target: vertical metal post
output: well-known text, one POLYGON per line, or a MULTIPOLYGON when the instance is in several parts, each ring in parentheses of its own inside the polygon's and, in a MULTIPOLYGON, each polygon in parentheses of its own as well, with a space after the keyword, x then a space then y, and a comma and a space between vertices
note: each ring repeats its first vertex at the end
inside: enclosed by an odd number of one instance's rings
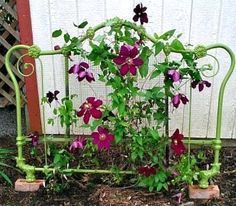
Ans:
MULTIPOLYGON (((70 94, 69 89, 69 76, 68 72, 69 66, 69 60, 68 56, 65 56, 65 91, 66 97, 69 97, 70 94)), ((66 136, 69 137, 70 137, 70 126, 66 126, 66 136)))

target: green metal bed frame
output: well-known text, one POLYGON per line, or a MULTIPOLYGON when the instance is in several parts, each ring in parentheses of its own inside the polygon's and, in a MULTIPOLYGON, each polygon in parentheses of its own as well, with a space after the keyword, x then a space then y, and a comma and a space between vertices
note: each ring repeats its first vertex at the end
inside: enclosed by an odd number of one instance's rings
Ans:
MULTIPOLYGON (((16 97, 17 123, 17 133, 16 142, 18 154, 16 158, 17 166, 19 168, 26 173, 26 180, 29 182, 35 181, 35 172, 42 172, 46 174, 49 172, 56 172, 56 169, 48 166, 45 160, 45 167, 36 167, 32 165, 27 164, 24 157, 23 152, 23 146, 29 141, 27 137, 22 132, 22 128, 21 121, 22 117, 21 110, 21 98, 19 86, 11 67, 10 58, 13 53, 18 50, 26 50, 28 51, 27 55, 31 57, 36 59, 42 56, 49 55, 64 55, 65 59, 65 71, 68 71, 68 65, 69 67, 67 51, 64 49, 48 51, 41 51, 40 48, 34 45, 33 46, 23 45, 17 45, 9 49, 5 57, 5 62, 6 68, 12 81, 14 85, 16 97)), ((220 172, 220 165, 221 165, 219 161, 220 151, 222 144, 221 139, 222 119, 223 105, 223 101, 225 90, 226 85, 234 69, 235 65, 235 57, 233 51, 227 46, 223 44, 218 43, 204 47, 202 46, 196 48, 205 50, 205 52, 210 50, 219 48, 225 50, 228 54, 231 60, 229 69, 221 84, 218 97, 217 120, 216 127, 215 138, 210 139, 198 140, 190 139, 191 115, 191 102, 190 102, 189 125, 189 139, 184 142, 189 144, 204 145, 208 145, 212 147, 214 151, 214 160, 211 169, 207 170, 200 171, 198 174, 200 178, 199 185, 202 188, 208 188, 208 180, 220 172)), ((45 135, 45 111, 42 105, 43 125, 43 136, 42 140, 46 146, 46 143, 51 141, 55 142, 70 141, 70 138, 50 138, 45 135)), ((82 42, 87 39, 93 38, 95 32, 100 29, 106 26, 106 22, 104 22, 93 28, 89 28, 84 36, 79 40, 82 42)), ((104 170, 82 169, 64 169, 63 172, 94 173, 112 173, 112 170, 104 170)), ((140 27, 136 26, 131 26, 135 31, 140 32, 148 39, 154 43, 158 40, 148 34, 144 30, 140 30, 140 27)), ((69 81, 68 72, 65 72, 65 91, 66 95, 69 95, 69 81)), ((177 53, 183 53, 189 51, 183 50, 184 51, 170 49, 170 52, 177 53)), ((136 171, 120 171, 120 173, 125 174, 134 174, 136 171)), ((69 135, 70 128, 66 128, 66 136, 70 136, 69 135)), ((130 24, 126 24, 125 21, 121 23, 124 26, 131 27, 130 24)), ((25 64, 25 68, 34 65, 25 64)), ((43 89, 43 75, 42 77, 42 91, 43 89)), ((27 76, 20 71, 19 71, 22 75, 27 76)), ((197 53, 197 49, 192 51, 197 53)), ((31 71, 34 72, 34 67, 31 71)), ((21 57, 23 58, 26 54, 21 57)))

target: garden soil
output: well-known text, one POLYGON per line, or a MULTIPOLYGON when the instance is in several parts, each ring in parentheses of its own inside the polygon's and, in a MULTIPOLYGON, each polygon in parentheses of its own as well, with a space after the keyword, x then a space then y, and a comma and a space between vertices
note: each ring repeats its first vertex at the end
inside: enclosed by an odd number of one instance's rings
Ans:
MULTIPOLYGON (((212 180, 212 183, 216 184, 220 187, 221 195, 220 199, 205 200, 197 201, 189 200, 188 197, 187 190, 185 193, 181 203, 179 205, 173 196, 179 191, 173 188, 170 192, 158 193, 151 193, 145 190, 132 185, 112 185, 112 183, 108 181, 101 181, 108 178, 105 176, 91 175, 85 174, 80 176, 69 183, 69 188, 64 190, 59 193, 54 192, 47 188, 41 188, 38 192, 30 193, 16 192, 12 186, 9 186, 2 182, 0 184, 0 206, 176 206, 174 205, 191 206, 205 205, 212 206, 219 206, 223 205, 228 206, 236 206, 236 148, 223 148, 221 155, 222 169, 220 174, 212 180)), ((15 140, 11 137, 6 137, 4 138, 0 138, 0 148, 15 148, 15 140)), ((23 175, 9 168, 6 172, 14 182, 18 178, 23 175)), ((14 160, 9 160, 8 164, 14 164, 14 160)))

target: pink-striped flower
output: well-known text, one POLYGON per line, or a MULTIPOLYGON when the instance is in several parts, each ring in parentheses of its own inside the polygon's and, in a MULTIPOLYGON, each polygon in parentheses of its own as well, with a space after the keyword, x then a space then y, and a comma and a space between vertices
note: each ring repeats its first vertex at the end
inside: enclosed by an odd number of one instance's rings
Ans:
POLYGON ((90 120, 91 116, 96 119, 100 119, 102 117, 102 113, 99 108, 102 104, 103 103, 102 100, 98 99, 96 101, 95 97, 88 97, 85 102, 81 105, 79 111, 77 111, 77 115, 78 117, 82 117, 83 115, 83 120, 85 124, 88 124, 89 120, 90 120))
POLYGON ((91 135, 93 139, 93 144, 96 144, 98 146, 98 150, 100 151, 104 149, 108 150, 110 149, 110 145, 113 140, 114 140, 114 136, 110 133, 109 132, 107 129, 100 126, 99 126, 97 130, 99 132, 93 132, 91 135))

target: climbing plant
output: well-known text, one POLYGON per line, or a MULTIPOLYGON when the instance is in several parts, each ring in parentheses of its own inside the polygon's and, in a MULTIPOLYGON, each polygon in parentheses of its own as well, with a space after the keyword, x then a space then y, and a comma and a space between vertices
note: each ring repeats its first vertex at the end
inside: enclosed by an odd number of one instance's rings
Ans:
POLYGON ((235 60, 231 50, 226 46, 219 44, 206 47, 202 45, 194 47, 190 43, 186 45, 180 41, 181 34, 176 34, 176 30, 170 30, 160 35, 156 33, 152 36, 145 31, 144 23, 148 23, 147 8, 139 3, 134 9, 135 14, 133 18, 135 22, 140 21, 140 25, 117 17, 108 20, 94 27, 88 27, 88 21, 73 25, 82 31, 82 36, 72 36, 68 33, 64 33, 60 28, 52 33, 52 38, 64 38, 64 45, 55 45, 54 51, 42 51, 36 46, 21 46, 21 48, 27 48, 31 57, 38 58, 42 55, 50 55, 63 54, 65 58, 65 92, 66 96, 62 96, 59 90, 45 92, 42 99, 44 119, 45 107, 50 107, 54 115, 47 120, 48 124, 54 125, 55 121, 59 121, 60 125, 65 128, 66 136, 57 141, 70 142, 59 148, 53 143, 58 139, 44 135, 40 137, 36 131, 25 137, 18 133, 19 155, 16 162, 27 174, 27 180, 33 181, 35 171, 43 171, 46 175, 57 172, 67 175, 75 172, 115 174, 118 180, 121 174, 137 174, 136 178, 140 186, 148 187, 150 191, 159 191, 163 189, 168 190, 169 185, 184 182, 191 184, 200 178, 200 186, 204 188, 208 186, 208 179, 219 172, 219 158, 222 105, 224 88, 234 68, 235 60), (178 127, 173 134, 169 134, 169 112, 189 104, 189 131, 191 126, 191 103, 192 89, 196 89, 200 92, 210 87, 211 83, 206 80, 206 72, 215 72, 210 64, 200 65, 197 61, 207 55, 207 51, 216 48, 223 48, 231 55, 231 67, 223 82, 219 96, 216 139, 207 141, 191 140, 190 136, 186 139, 178 127), (215 151, 215 159, 211 170, 200 171, 197 165, 198 158, 190 154, 190 143, 201 144, 212 144, 215 151), (41 140, 44 144, 46 165, 42 168, 37 168, 25 164, 21 153, 24 142, 26 138, 30 139, 34 147, 33 154, 37 154, 37 145, 41 140), (69 92, 69 77, 78 79, 77 83, 86 82, 94 95, 89 95, 81 106, 77 103, 80 96, 69 92), (93 81, 99 81, 111 89, 106 99, 100 99, 96 94, 96 90, 93 86, 93 81), (112 157, 112 151, 118 147, 125 155, 125 168, 120 168, 112 157), (91 135, 73 135, 73 128, 89 129, 91 135), (99 157, 104 155, 112 160, 110 165, 104 170, 98 169, 105 165, 99 157), (75 170, 70 168, 79 156, 79 162, 75 170), (102 34, 96 34, 96 32, 104 27, 109 28, 102 34), (172 53, 179 53, 179 58, 172 58, 172 53), (75 56, 79 57, 80 61, 72 61, 75 56), (99 67, 99 73, 95 73, 95 67, 99 67), (185 90, 190 87, 188 95, 185 90))

